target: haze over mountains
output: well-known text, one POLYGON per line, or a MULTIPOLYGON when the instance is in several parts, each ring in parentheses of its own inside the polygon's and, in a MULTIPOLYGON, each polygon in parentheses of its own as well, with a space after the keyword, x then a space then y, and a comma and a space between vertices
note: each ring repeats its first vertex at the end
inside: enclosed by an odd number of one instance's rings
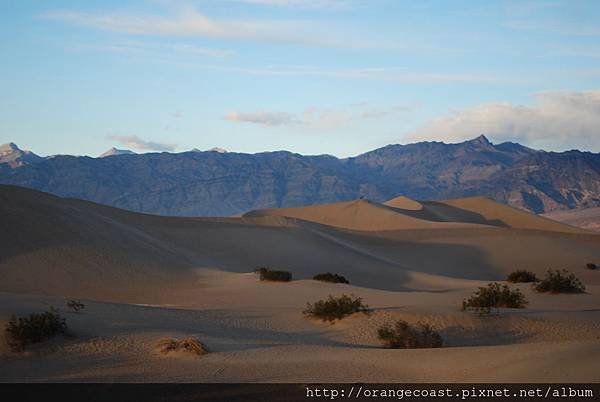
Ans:
POLYGON ((139 212, 179 216, 224 216, 241 214, 254 209, 291 207, 351 200, 363 197, 376 201, 383 201, 402 195, 421 200, 431 200, 483 195, 503 203, 537 213, 584 207, 600 206, 600 154, 574 150, 559 153, 535 150, 516 143, 492 144, 484 135, 462 143, 424 142, 406 145, 390 145, 354 157, 341 159, 330 155, 308 156, 284 151, 247 154, 222 151, 132 154, 117 149, 98 158, 65 155, 43 158, 12 145, 3 147, 0 159, 0 183, 23 186, 67 197, 78 198, 139 212))

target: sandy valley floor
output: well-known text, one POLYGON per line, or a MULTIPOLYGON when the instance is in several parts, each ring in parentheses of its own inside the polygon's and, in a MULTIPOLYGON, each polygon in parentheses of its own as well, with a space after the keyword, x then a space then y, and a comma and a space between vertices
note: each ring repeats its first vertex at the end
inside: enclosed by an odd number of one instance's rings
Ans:
POLYGON ((600 272, 585 269, 586 262, 600 263, 600 235, 534 216, 479 198, 424 204, 400 197, 384 206, 363 200, 297 209, 256 211, 239 218, 169 218, 131 213, 82 201, 63 199, 21 188, 0 185, 0 245, 0 324, 2 328, 12 314, 22 315, 56 306, 63 311, 72 334, 39 344, 23 353, 11 353, 0 333, 0 381, 90 381, 303 382, 487 382, 600 382, 600 272), (585 295, 551 295, 534 293, 527 284, 510 285, 521 288, 531 302, 526 309, 504 310, 487 318, 460 310, 461 300, 491 281, 501 281, 515 268, 532 270, 542 277, 547 268, 565 268, 576 274, 588 288, 585 295), (442 334, 447 347, 440 349, 400 350, 383 349, 375 336, 379 325, 395 319, 430 323, 442 334), (370 314, 357 314, 332 324, 305 318, 301 313, 307 303, 342 293, 359 295, 374 311, 370 314), (201 357, 161 355, 156 349, 156 341, 166 336, 183 337, 196 336, 212 351, 201 357), (288 283, 262 283, 252 271, 261 265, 293 272, 294 280, 288 283), (352 285, 321 283, 310 279, 314 274, 329 271, 346 275, 352 285), (81 313, 68 312, 64 304, 70 298, 80 298, 87 306, 81 313))

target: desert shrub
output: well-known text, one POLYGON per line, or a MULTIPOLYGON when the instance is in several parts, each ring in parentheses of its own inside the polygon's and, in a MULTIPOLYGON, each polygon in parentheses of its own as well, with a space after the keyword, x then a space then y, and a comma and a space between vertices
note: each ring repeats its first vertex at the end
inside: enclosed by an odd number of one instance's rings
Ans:
POLYGON ((535 273, 525 270, 516 270, 508 275, 507 277, 507 281, 513 283, 522 283, 537 282, 538 278, 536 277, 535 273))
POLYGON ((462 306, 463 310, 472 309, 477 311, 482 314, 489 314, 493 308, 524 308, 528 303, 525 297, 519 289, 512 290, 506 285, 501 285, 498 283, 489 283, 487 287, 480 287, 476 293, 468 299, 463 300, 462 306))
POLYGON ((260 277, 260 280, 267 281, 275 281, 286 282, 291 281, 292 277, 291 273, 287 271, 276 270, 272 270, 268 268, 262 267, 255 270, 256 273, 259 273, 260 277))
POLYGON ((370 312, 369 307, 363 303, 362 298, 351 295, 349 296, 344 294, 337 298, 330 295, 326 300, 319 300, 313 304, 307 303, 307 307, 303 312, 305 315, 321 319, 324 321, 333 321, 337 319, 341 319, 356 312, 370 312))
POLYGON ((202 355, 208 353, 208 349, 197 339, 193 337, 180 340, 173 338, 166 338, 162 339, 158 342, 157 347, 161 353, 166 354, 170 352, 184 352, 197 355, 202 355))
POLYGON ((548 270, 545 278, 534 286, 534 289, 538 292, 563 293, 585 293, 585 287, 579 279, 573 274, 565 270, 548 270))
POLYGON ((69 300, 67 303, 67 307, 71 308, 76 313, 85 308, 85 305, 79 301, 77 300, 69 300))
POLYGON ((586 268, 591 270, 595 270, 597 269, 597 265, 593 263, 587 263, 586 266, 586 268))
POLYGON ((59 313, 57 309, 51 307, 49 311, 42 313, 33 313, 23 317, 12 316, 5 328, 6 340, 10 348, 15 352, 24 350, 28 345, 45 341, 61 333, 65 333, 67 329, 66 320, 59 313))
POLYGON ((313 276, 313 280, 324 281, 326 282, 339 283, 349 284, 349 282, 345 277, 340 275, 327 272, 328 273, 323 273, 313 276))
POLYGON ((406 321, 398 320, 393 326, 387 323, 378 329, 377 333, 379 338, 387 348, 393 348, 409 349, 420 348, 438 348, 443 346, 443 340, 440 334, 436 331, 428 324, 419 323, 415 326, 410 326, 406 321))

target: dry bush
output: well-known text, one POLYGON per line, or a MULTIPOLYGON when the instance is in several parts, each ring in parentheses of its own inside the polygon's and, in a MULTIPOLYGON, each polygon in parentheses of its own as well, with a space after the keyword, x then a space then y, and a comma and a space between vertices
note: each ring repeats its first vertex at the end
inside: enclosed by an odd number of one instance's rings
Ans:
POLYGON ((327 300, 319 300, 313 304, 307 303, 307 307, 303 312, 304 315, 322 319, 324 321, 333 321, 337 319, 341 319, 356 312, 363 312, 367 313, 370 311, 368 305, 363 304, 362 298, 352 295, 348 296, 344 294, 341 296, 336 298, 330 295, 327 300))
POLYGON ((393 326, 387 323, 378 329, 378 337, 386 347, 391 348, 409 349, 422 348, 438 348, 443 346, 443 340, 440 334, 436 331, 428 324, 419 323, 415 326, 409 325, 406 321, 398 320, 393 326))
POLYGON ((161 353, 166 354, 173 352, 184 352, 196 355, 202 355, 208 353, 207 349, 200 341, 193 337, 188 338, 179 340, 175 338, 166 338, 162 339, 158 342, 157 347, 161 353))
POLYGON ((519 289, 512 290, 506 285, 501 285, 498 283, 489 283, 487 287, 480 287, 476 293, 468 299, 463 300, 462 306, 463 310, 472 309, 479 312, 481 314, 490 314, 493 308, 524 308, 528 303, 525 297, 519 289))
POLYGON ((265 281, 271 281, 288 282, 292 280, 292 275, 289 271, 274 270, 264 267, 255 269, 255 273, 259 273, 260 277, 260 280, 265 281))
POLYGON ((5 334, 6 340, 11 350, 16 352, 24 350, 28 345, 45 341, 59 334, 66 332, 67 328, 66 320, 61 316, 56 308, 51 307, 49 311, 42 313, 33 313, 23 317, 12 316, 5 328, 5 334))
POLYGON ((313 275, 313 280, 328 282, 337 283, 349 284, 349 282, 344 276, 327 272, 325 273, 318 274, 314 276, 313 275))
POLYGON ((76 313, 85 308, 85 305, 78 300, 69 300, 67 303, 67 307, 71 308, 75 313, 76 313))
POLYGON ((573 274, 565 270, 548 270, 545 278, 534 286, 534 290, 541 293, 545 292, 556 293, 585 293, 585 287, 579 279, 573 274))
POLYGON ((517 270, 507 275, 507 281, 513 283, 523 283, 538 282, 539 280, 534 273, 526 270, 517 270))

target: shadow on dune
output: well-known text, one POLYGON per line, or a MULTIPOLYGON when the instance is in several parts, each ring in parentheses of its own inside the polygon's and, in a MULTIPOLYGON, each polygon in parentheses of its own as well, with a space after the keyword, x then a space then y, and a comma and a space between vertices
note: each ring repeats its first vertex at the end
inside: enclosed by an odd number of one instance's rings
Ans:
MULTIPOLYGON (((505 278, 505 273, 497 267, 489 263, 489 256, 477 246, 429 240, 445 236, 448 231, 444 230, 428 231, 424 230, 402 231, 367 232, 346 231, 328 227, 311 224, 312 230, 332 239, 337 243, 387 265, 392 270, 399 269, 457 279, 490 280, 497 280, 505 278)), ((391 290, 399 290, 393 288, 396 284, 383 282, 377 288, 391 290)), ((453 229, 452 231, 466 231, 469 229, 453 229)))
MULTIPOLYGON (((281 330, 273 327, 273 313, 242 313, 229 310, 191 310, 106 304, 100 302, 94 306, 108 306, 95 310, 102 312, 91 317, 94 322, 86 326, 86 332, 73 340, 99 344, 98 351, 111 345, 111 339, 117 340, 124 336, 128 336, 136 333, 143 333, 148 346, 152 347, 153 343, 166 336, 181 337, 193 336, 206 343, 211 352, 229 354, 238 352, 292 346, 310 346, 359 349, 382 349, 382 345, 369 343, 350 343, 335 338, 345 331, 337 328, 335 324, 327 328, 319 328, 322 324, 311 319, 304 318, 298 309, 298 318, 304 328, 298 329, 281 330), (104 334, 102 338, 95 337, 94 333, 104 334), (103 320, 103 313, 108 316, 103 320)), ((439 330, 447 347, 490 346, 505 345, 526 341, 533 335, 522 331, 508 322, 509 318, 502 316, 484 317, 474 328, 457 325, 448 326, 439 330)), ((374 325, 370 329, 375 337, 379 325, 374 325)), ((129 342, 123 347, 131 347, 129 342)))
POLYGON ((63 214, 59 213, 52 203, 53 199, 59 200, 58 198, 18 187, 1 185, 0 190, 0 222, 2 222, 2 230, 0 230, 0 242, 1 246, 0 257, 0 263, 6 261, 15 256, 27 254, 40 249, 54 247, 67 241, 67 236, 62 230, 65 224, 63 214))
MULTIPOLYGON (((510 227, 506 223, 499 219, 488 219, 476 212, 460 208, 442 202, 432 201, 423 202, 424 207, 425 207, 423 211, 413 211, 416 212, 422 212, 426 214, 430 217, 429 219, 440 222, 472 223, 500 227, 510 227)), ((427 219, 429 218, 424 217, 421 219, 427 219)))
POLYGON ((451 326, 440 331, 440 335, 445 339, 445 345, 448 347, 462 347, 485 346, 493 346, 508 345, 526 341, 529 338, 531 338, 531 334, 523 333, 509 327, 496 326, 492 329, 486 330, 484 327, 476 329, 470 329, 460 326, 451 326))
POLYGON ((213 220, 159 217, 133 213, 82 201, 68 200, 30 190, 8 186, 0 186, 0 214, 4 228, 0 233, 3 249, 0 258, 0 271, 3 277, 2 290, 40 293, 123 301, 130 289, 139 288, 137 300, 143 300, 144 294, 151 295, 178 278, 193 277, 193 267, 208 266, 232 272, 252 272, 256 267, 264 266, 291 271, 296 279, 308 279, 318 273, 333 272, 348 276, 353 285, 388 290, 415 290, 406 285, 413 279, 408 270, 455 278, 495 279, 499 276, 476 248, 462 245, 402 242, 380 239, 357 232, 352 234, 322 225, 299 222, 296 226, 250 223, 239 219, 213 220), (453 260, 452 256, 460 256, 460 263, 453 260))
MULTIPOLYGON (((168 287, 174 289, 186 280, 188 288, 196 286, 194 268, 208 267, 231 272, 246 273, 263 266, 291 271, 296 279, 309 279, 317 273, 332 272, 346 276, 352 285, 394 291, 426 290, 443 291, 456 285, 455 280, 499 280, 505 277, 505 268, 491 262, 524 242, 511 229, 487 228, 420 229, 379 232, 363 232, 340 229, 306 221, 269 220, 265 221, 242 218, 224 218, 216 219, 161 217, 135 213, 82 201, 64 199, 35 191, 11 186, 0 186, 0 216, 2 220, 0 264, 0 290, 61 295, 102 300, 135 301, 150 303, 168 287), (487 248, 476 243, 483 237, 489 240, 487 248), (502 236, 504 249, 493 245, 502 236)), ((483 220, 480 215, 441 203, 446 215, 458 214, 466 220, 483 220)), ((573 238, 567 234, 541 232, 544 237, 538 244, 545 247, 554 238, 573 238)), ((578 244, 589 254, 594 245, 578 244)), ((427 202, 432 207, 439 203, 427 202)))
POLYGON ((195 310, 118 305, 99 302, 89 306, 90 311, 96 306, 102 306, 95 315, 93 323, 88 323, 84 332, 79 332, 78 340, 110 344, 110 339, 115 339, 132 334, 132 327, 138 333, 144 333, 144 336, 155 334, 155 342, 171 333, 173 337, 182 337, 193 336, 208 344, 211 352, 233 352, 293 345, 306 345, 336 347, 360 347, 362 346, 339 341, 328 337, 336 329, 314 329, 308 320, 298 310, 298 321, 307 320, 304 329, 283 331, 272 327, 273 314, 249 313, 241 313, 228 310, 195 310), (95 334, 104 334, 99 339, 95 334))

